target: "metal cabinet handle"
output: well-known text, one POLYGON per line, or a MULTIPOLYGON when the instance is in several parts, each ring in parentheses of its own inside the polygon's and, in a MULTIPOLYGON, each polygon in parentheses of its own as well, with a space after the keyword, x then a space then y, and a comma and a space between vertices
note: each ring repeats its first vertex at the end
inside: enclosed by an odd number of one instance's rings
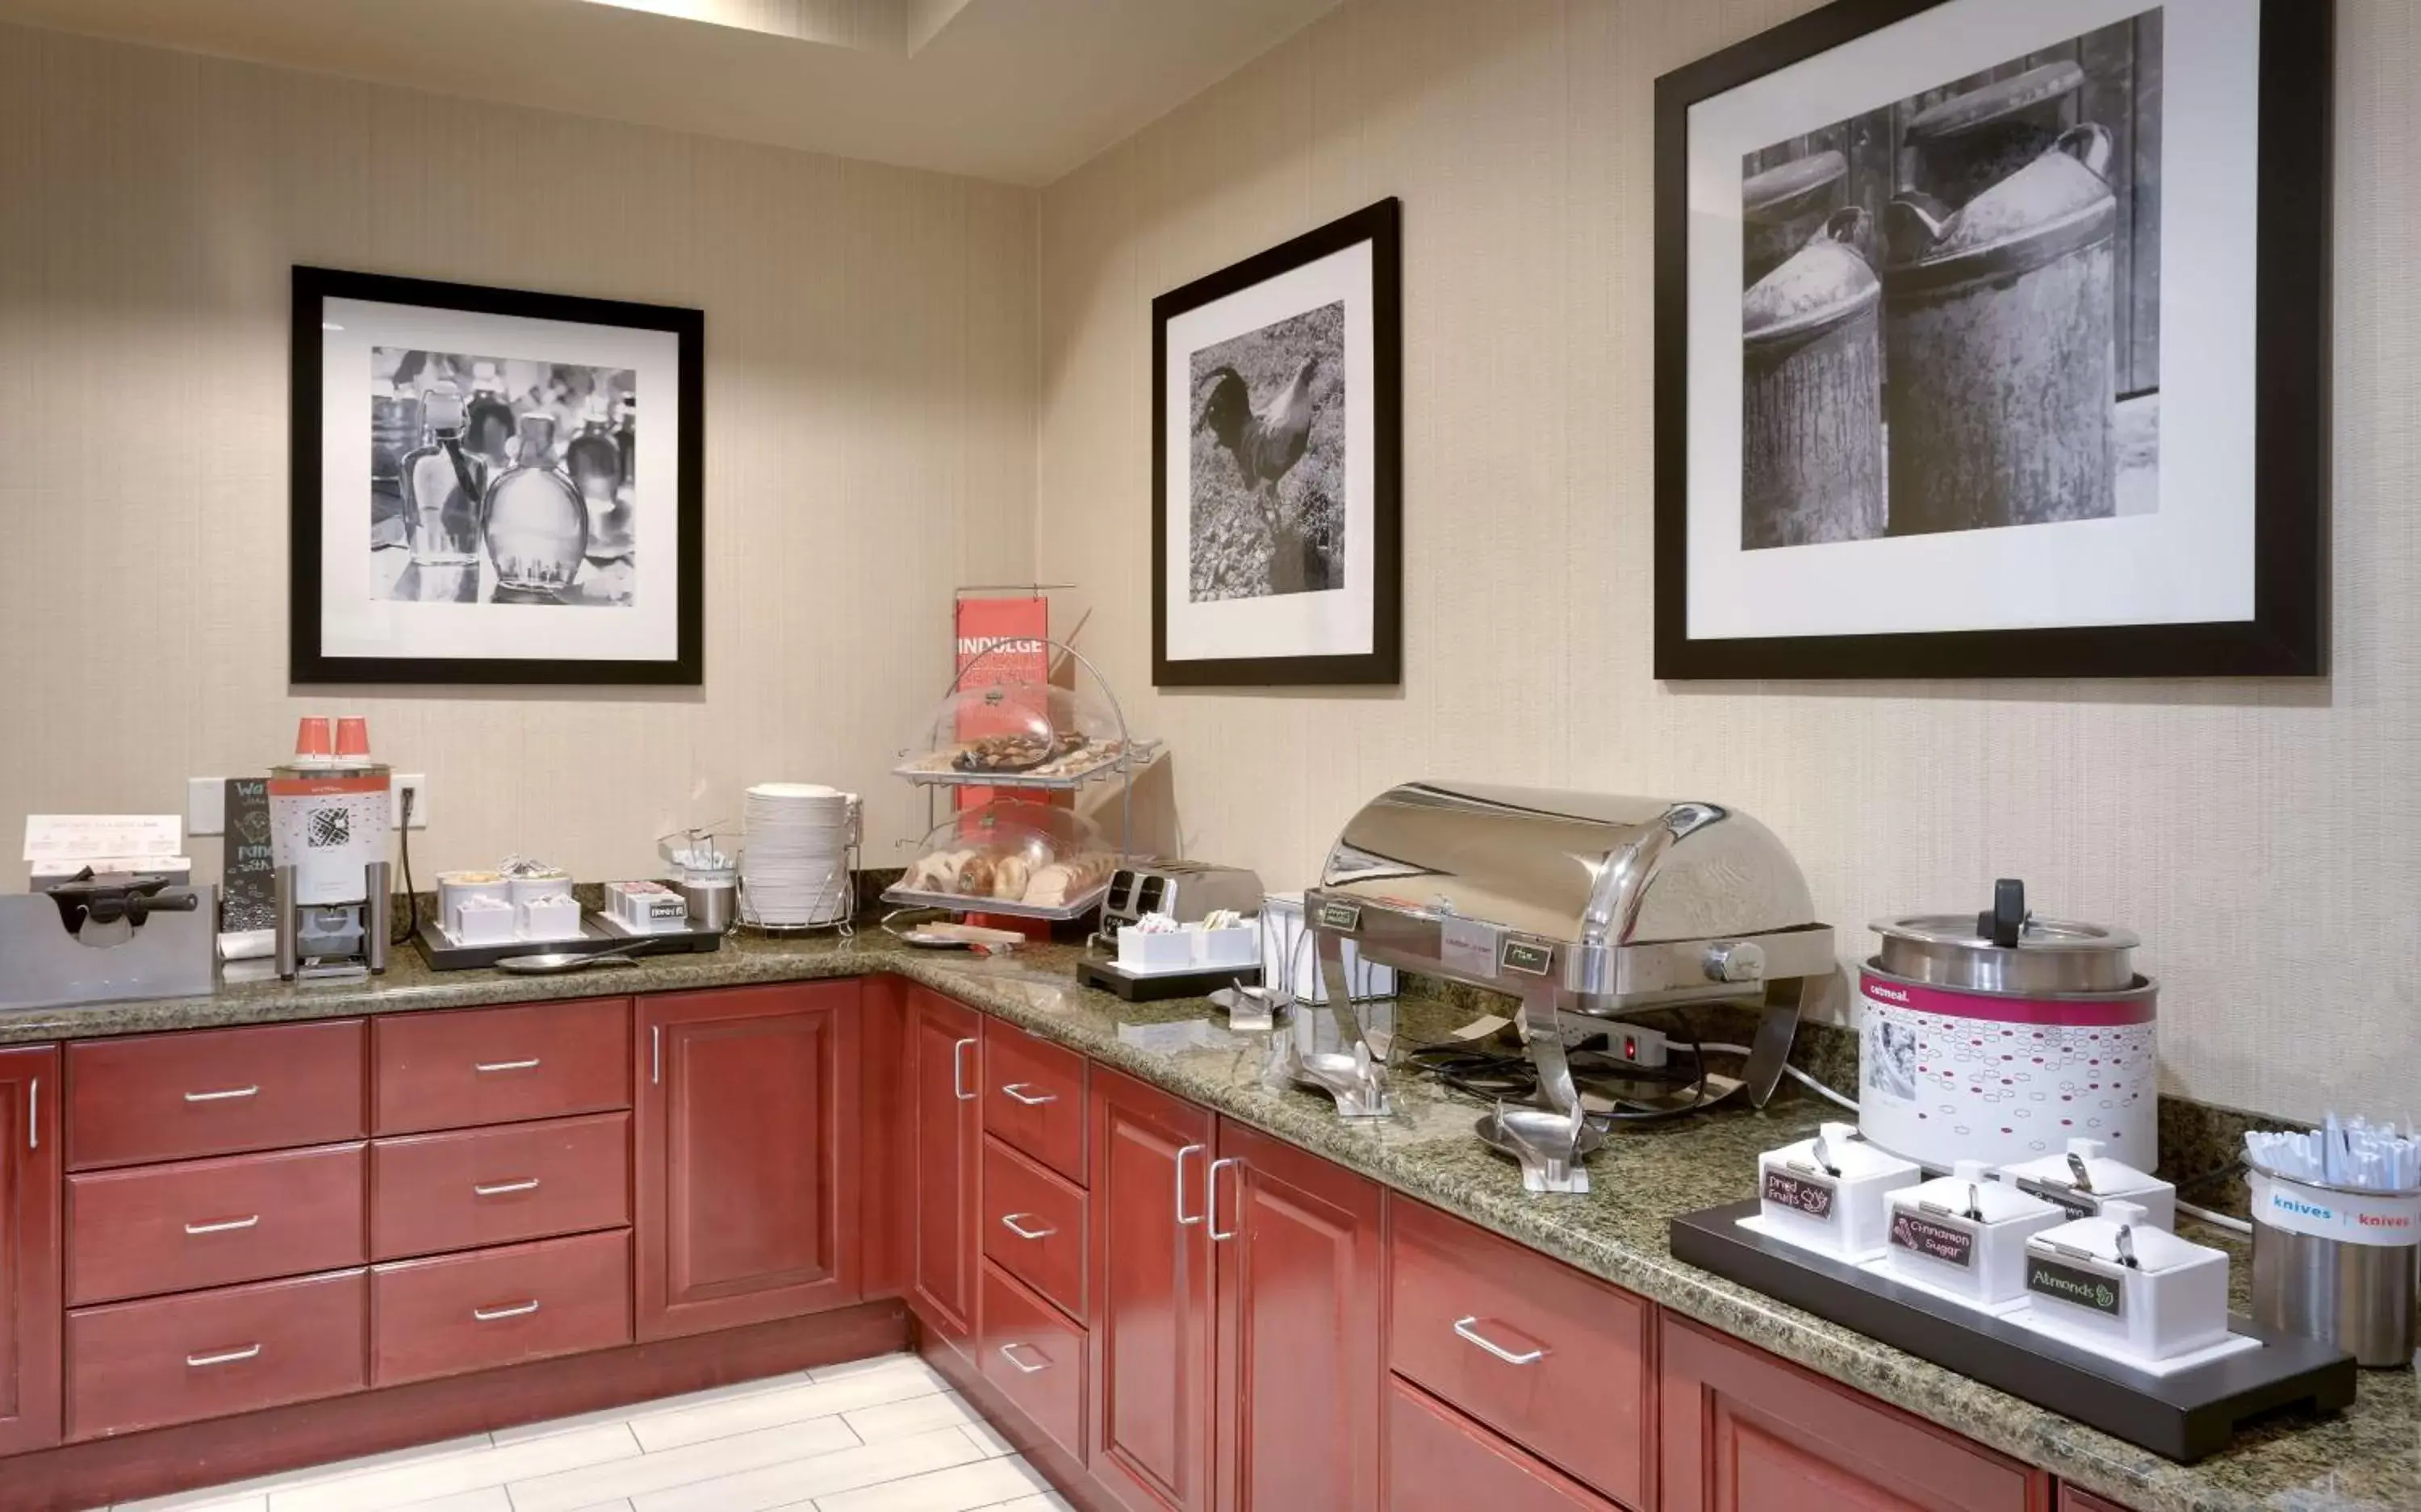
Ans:
POLYGON ((476 1196, 483 1198, 533 1191, 540 1187, 540 1178, 525 1178, 518 1180, 493 1184, 475 1184, 473 1190, 476 1196))
POLYGON ((35 1077, 29 1082, 27 1130, 29 1149, 39 1150, 39 1077, 35 1077))
POLYGON ((185 1362, 189 1368, 199 1368, 245 1362, 259 1356, 263 1348, 261 1344, 256 1343, 244 1348, 217 1353, 187 1356, 185 1362))
POLYGON ((1183 1199, 1185 1191, 1185 1164, 1187 1156, 1202 1154, 1207 1146, 1197 1144, 1183 1146, 1176 1154, 1174 1164, 1175 1197, 1174 1201, 1176 1223, 1181 1226, 1190 1226, 1203 1222, 1203 1215, 1198 1213, 1189 1216, 1186 1212, 1183 1199))
POLYGON ((259 1215, 256 1214, 242 1219, 202 1224, 187 1224, 183 1225, 183 1232, 190 1237, 244 1230, 256 1227, 260 1221, 259 1215))
POLYGON ((1027 1240, 1039 1240, 1053 1236, 1058 1231, 1053 1227, 1029 1228, 1019 1221, 1034 1216, 1029 1214, 1013 1213, 1004 1215, 1000 1221, 1003 1226, 1020 1239, 1027 1240))
POLYGON ((540 1302, 535 1299, 518 1304, 492 1308, 475 1308, 472 1315, 476 1322, 486 1322, 530 1315, 539 1311, 540 1302))
POLYGON ((1240 1230, 1232 1228, 1223 1232, 1217 1224, 1219 1175, 1223 1168, 1231 1168, 1242 1164, 1242 1160, 1235 1158, 1226 1158, 1213 1161, 1209 1167, 1206 1198, 1206 1213, 1209 1219, 1209 1236, 1215 1241, 1225 1241, 1234 1239, 1240 1230))
POLYGON ((258 1084, 237 1088, 206 1092, 188 1092, 183 1095, 183 1100, 188 1103, 201 1103, 248 1099, 257 1096, 259 1090, 258 1084))
POLYGON ((1057 1100, 1056 1093, 1047 1093, 1037 1096, 1023 1090, 1032 1083, 1015 1083, 1003 1085, 1002 1093, 1017 1102, 1031 1107, 1041 1106, 1057 1100))
POLYGON ((661 1084, 662 1060, 662 1025, 650 1025, 651 1061, 650 1084, 661 1084))
POLYGON ((1040 1364, 1028 1364, 1018 1358, 1014 1351, 1022 1348, 1031 1348, 1020 1342, 1012 1342, 1000 1346, 999 1354, 1023 1374, 1031 1375, 1050 1368, 1051 1363, 1046 1357, 1040 1364))
POLYGON ((525 1059, 502 1062, 475 1064, 475 1070, 482 1074, 530 1069, 539 1067, 542 1061, 537 1056, 525 1059))
POLYGON ((977 1094, 969 1087, 964 1056, 967 1050, 978 1043, 975 1037, 966 1037, 955 1041, 953 1049, 953 1074, 954 1095, 959 1101, 974 1100, 977 1094))
POLYGON ((1474 1326, 1480 1319, 1475 1315, 1459 1319, 1452 1327, 1456 1334, 1501 1361, 1512 1365, 1525 1365, 1537 1363, 1544 1357, 1546 1350, 1543 1346, 1519 1353, 1508 1350, 1479 1333, 1474 1326))

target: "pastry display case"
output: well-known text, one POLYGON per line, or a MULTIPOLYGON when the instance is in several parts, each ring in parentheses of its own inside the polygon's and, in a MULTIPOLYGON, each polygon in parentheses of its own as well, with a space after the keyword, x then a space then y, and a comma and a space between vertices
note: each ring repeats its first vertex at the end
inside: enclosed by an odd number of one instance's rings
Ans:
POLYGON ((948 818, 929 834, 900 881, 883 896, 897 905, 1057 920, 1077 918, 1098 906, 1120 861, 1117 851, 1090 820, 1072 810, 1019 799, 1003 799, 948 818))

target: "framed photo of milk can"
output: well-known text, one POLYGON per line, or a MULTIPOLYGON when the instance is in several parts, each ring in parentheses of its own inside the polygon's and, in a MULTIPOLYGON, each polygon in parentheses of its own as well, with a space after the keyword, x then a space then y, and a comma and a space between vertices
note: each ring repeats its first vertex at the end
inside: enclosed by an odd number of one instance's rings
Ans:
POLYGON ((703 681, 702 316, 701 311, 298 267, 293 272, 289 661, 294 682, 695 684, 703 681))
POLYGON ((2314 676, 2326 670, 2325 512, 2333 0, 1840 0, 1657 81, 1656 674, 1663 678, 2314 676))
POLYGON ((1153 303, 1152 537, 1153 681, 1156 686, 1392 684, 1400 679, 1398 436, 1400 402, 1399 210, 1391 197, 1156 298, 1153 303))

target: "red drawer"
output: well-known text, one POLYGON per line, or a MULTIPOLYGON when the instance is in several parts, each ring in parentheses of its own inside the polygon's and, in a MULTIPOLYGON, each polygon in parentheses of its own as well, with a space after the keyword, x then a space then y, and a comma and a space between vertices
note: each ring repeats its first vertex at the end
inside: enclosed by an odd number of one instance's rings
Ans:
POLYGON ((68 1166, 77 1170, 354 1140, 365 1136, 364 1026, 359 1019, 323 1022, 190 1032, 74 1043, 66 1048, 68 1166))
POLYGON ((977 1353, 979 1369, 1025 1416, 1069 1454, 1082 1459, 1086 1333, 987 1260, 982 1266, 977 1353))
POLYGON ((370 1257, 381 1261, 624 1226, 630 1223, 630 1115, 617 1113, 485 1129, 376 1140, 370 1151, 370 1257))
POLYGON ((68 1302, 83 1305, 361 1265, 364 1261, 364 1149, 360 1144, 73 1175, 68 1181, 68 1302))
POLYGON ((236 1413, 359 1390, 367 1384, 366 1336, 367 1281, 365 1271, 353 1270, 73 1311, 66 1318, 69 1438, 87 1439, 236 1413))
POLYGON ((1448 1403, 1617 1501, 1643 1506, 1655 1449, 1650 1440, 1650 1305, 1567 1266, 1412 1201, 1398 1199, 1391 1205, 1389 1360, 1394 1369, 1448 1403))
POLYGON ((1086 1321, 1087 1192, 996 1141, 986 1139, 984 1146, 980 1230, 982 1254, 1080 1322, 1086 1321))
POLYGON ((373 1033, 374 1132, 383 1135, 498 1124, 631 1107, 630 1006, 628 1000, 589 1000, 581 1002, 384 1017, 376 1021, 373 1033))
POLYGON ((1615 1506, 1513 1444, 1398 1379, 1389 1381, 1386 1512, 1617 1512, 1615 1506))
POLYGON ((2127 1512, 2117 1504, 2075 1488, 2063 1486, 2060 1489, 2059 1512, 2127 1512))
POLYGON ((372 1270, 373 1320, 372 1380, 380 1387, 630 1343, 632 1338, 630 1231, 619 1231, 379 1266, 372 1270))
POLYGON ((1085 1057, 1077 1052, 1044 1041, 1012 1025, 988 1017, 984 1024, 982 1119, 985 1131, 1023 1152, 1078 1185, 1087 1185, 1085 1057))

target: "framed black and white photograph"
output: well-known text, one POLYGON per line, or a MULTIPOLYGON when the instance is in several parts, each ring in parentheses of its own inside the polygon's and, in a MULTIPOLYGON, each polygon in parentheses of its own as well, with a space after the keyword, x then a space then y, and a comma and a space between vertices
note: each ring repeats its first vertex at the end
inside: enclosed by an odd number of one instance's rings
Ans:
POLYGON ((1843 0, 1659 80, 1657 143, 1657 676, 1667 678, 2314 675, 2325 669, 2323 550, 2332 6, 2297 0, 1843 0))
POLYGON ((1153 648, 1155 686, 1391 684, 1400 680, 1400 322, 1398 201, 1386 199, 1153 301, 1153 648))
POLYGON ((702 680, 702 313, 695 310, 297 267, 293 282, 290 675, 296 683, 698 683, 702 680))

